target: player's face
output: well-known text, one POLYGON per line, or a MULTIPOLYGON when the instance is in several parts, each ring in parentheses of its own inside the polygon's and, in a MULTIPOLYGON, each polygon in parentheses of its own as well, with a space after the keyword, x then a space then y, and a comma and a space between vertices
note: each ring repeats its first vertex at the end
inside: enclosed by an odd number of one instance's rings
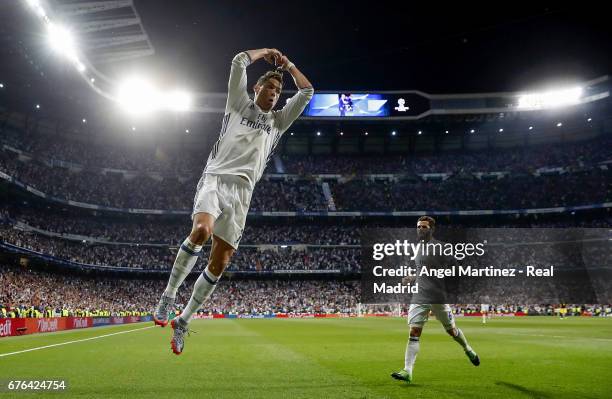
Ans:
POLYGON ((418 221, 417 224, 417 236, 419 240, 426 240, 426 241, 431 239, 433 231, 428 221, 418 221))
POLYGON ((268 111, 274 108, 278 100, 281 93, 282 89, 281 83, 276 79, 268 79, 264 84, 258 87, 259 89, 256 94, 256 102, 261 109, 268 111))

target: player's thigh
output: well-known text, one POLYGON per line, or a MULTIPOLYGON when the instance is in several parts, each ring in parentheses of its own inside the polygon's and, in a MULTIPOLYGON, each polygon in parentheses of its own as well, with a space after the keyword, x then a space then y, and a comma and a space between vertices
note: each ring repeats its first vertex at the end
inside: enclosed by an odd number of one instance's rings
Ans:
POLYGON ((198 186, 193 205, 192 217, 195 223, 197 215, 206 214, 212 215, 214 219, 218 218, 221 214, 224 206, 223 202, 223 197, 221 191, 221 184, 219 176, 211 175, 208 174, 203 176, 198 184, 198 186))
POLYGON ((408 315, 408 323, 410 327, 418 327, 422 328, 428 319, 429 312, 432 306, 428 304, 411 304, 409 308, 408 315))
POLYGON ((431 310, 434 315, 438 321, 442 324, 446 331, 455 328, 455 324, 454 317, 452 313, 452 310, 448 304, 431 304, 431 310))
POLYGON ((222 184, 221 191, 228 204, 224 209, 223 212, 216 221, 213 231, 213 235, 229 244, 233 249, 238 249, 239 244, 243 234, 249 207, 250 197, 250 190, 245 188, 244 184, 239 184, 234 183, 230 184, 222 184))
POLYGON ((223 239, 214 235, 213 234, 211 251, 210 253, 208 267, 210 272, 216 276, 220 276, 229 263, 231 258, 235 252, 235 249, 227 242, 223 239))

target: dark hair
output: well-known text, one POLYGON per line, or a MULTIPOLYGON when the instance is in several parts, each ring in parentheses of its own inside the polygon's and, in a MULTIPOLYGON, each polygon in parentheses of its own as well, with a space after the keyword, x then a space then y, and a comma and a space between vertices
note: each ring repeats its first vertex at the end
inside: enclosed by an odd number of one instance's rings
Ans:
POLYGON ((424 216, 419 217, 418 221, 417 222, 423 221, 427 221, 429 224, 430 228, 434 228, 436 223, 434 218, 429 216, 424 215, 424 216))
POLYGON ((265 74, 258 78, 256 85, 261 85, 265 84, 268 80, 273 79, 275 79, 279 81, 282 88, 283 82, 283 74, 282 72, 277 70, 272 70, 274 71, 267 71, 265 74))

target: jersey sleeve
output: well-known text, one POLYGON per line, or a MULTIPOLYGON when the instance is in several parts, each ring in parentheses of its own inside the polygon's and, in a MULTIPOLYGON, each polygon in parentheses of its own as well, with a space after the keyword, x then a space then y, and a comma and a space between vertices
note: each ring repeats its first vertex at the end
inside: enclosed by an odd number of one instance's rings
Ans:
POLYGON ((310 101, 314 93, 314 89, 311 87, 301 89, 293 96, 289 100, 285 106, 276 115, 276 126, 280 133, 284 133, 300 115, 310 101))
POLYGON ((246 68, 251 62, 250 58, 246 52, 242 52, 233 57, 228 85, 228 95, 226 109, 226 113, 230 111, 230 109, 238 109, 244 102, 249 100, 247 89, 247 81, 246 68))

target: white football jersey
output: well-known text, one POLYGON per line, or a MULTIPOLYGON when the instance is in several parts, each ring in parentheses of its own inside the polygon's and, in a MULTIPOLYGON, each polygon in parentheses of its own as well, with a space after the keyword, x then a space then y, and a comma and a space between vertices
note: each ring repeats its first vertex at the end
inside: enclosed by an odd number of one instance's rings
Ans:
POLYGON ((224 117, 219 137, 212 149, 203 174, 236 175, 246 178, 253 187, 263 174, 266 165, 270 158, 282 135, 300 115, 312 97, 314 92, 312 88, 300 89, 287 103, 281 110, 265 112, 259 108, 247 93, 247 83, 246 68, 251 62, 248 54, 243 52, 233 57, 228 87, 228 95, 224 117))

